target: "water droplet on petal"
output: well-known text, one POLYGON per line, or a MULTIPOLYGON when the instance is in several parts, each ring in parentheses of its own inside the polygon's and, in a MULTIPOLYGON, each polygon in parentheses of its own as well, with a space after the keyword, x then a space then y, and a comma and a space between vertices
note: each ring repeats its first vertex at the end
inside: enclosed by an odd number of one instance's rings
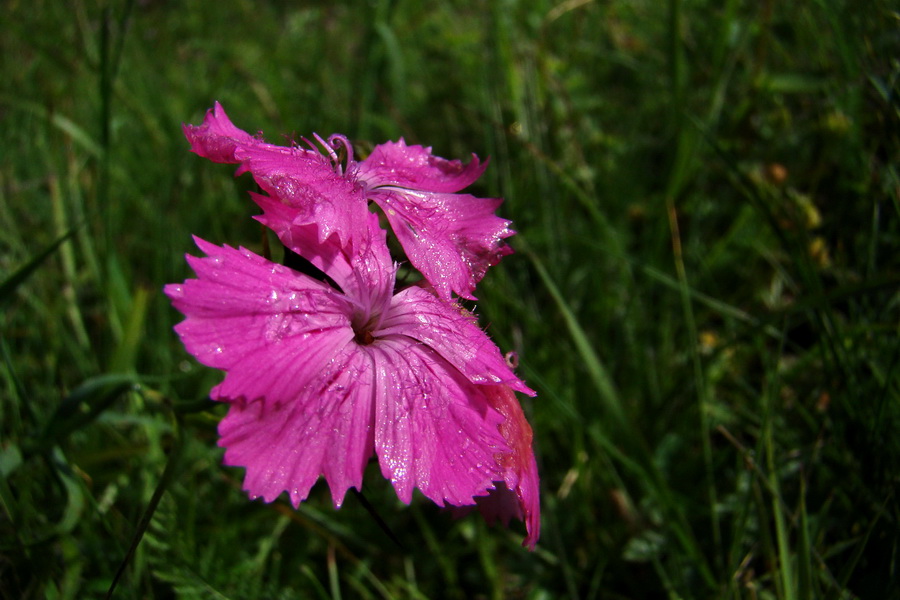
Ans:
POLYGON ((270 316, 267 320, 265 332, 265 339, 270 342, 276 343, 281 341, 290 328, 291 320, 290 315, 283 313, 277 313, 270 316))

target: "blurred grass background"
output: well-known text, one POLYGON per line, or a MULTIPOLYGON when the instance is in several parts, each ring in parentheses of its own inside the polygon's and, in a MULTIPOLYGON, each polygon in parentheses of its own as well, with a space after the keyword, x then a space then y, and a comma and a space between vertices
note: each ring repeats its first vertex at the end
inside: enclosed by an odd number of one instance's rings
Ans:
POLYGON ((115 598, 898 598, 900 281, 900 26, 896 5, 886 0, 684 2, 680 0, 379 2, 11 1, 0 26, 0 297, 2 305, 0 443, 0 598, 103 598, 128 554, 115 598), (204 399, 220 375, 193 362, 170 329, 179 318, 160 288, 190 275, 182 255, 195 251, 189 236, 259 249, 262 237, 246 192, 253 182, 189 153, 179 124, 197 122, 218 99, 238 126, 280 143, 285 137, 343 132, 362 148, 402 136, 448 157, 491 156, 492 164, 472 193, 506 197, 500 214, 515 221, 517 250, 482 282, 477 311, 501 349, 519 352, 521 373, 540 395, 523 403, 533 423, 541 473, 544 533, 536 553, 521 550, 522 527, 489 528, 476 516, 455 520, 419 498, 407 509, 372 468, 363 491, 404 546, 396 548, 353 496, 336 512, 322 483, 300 510, 248 501, 240 489, 241 471, 223 467, 214 429, 223 411, 204 399))

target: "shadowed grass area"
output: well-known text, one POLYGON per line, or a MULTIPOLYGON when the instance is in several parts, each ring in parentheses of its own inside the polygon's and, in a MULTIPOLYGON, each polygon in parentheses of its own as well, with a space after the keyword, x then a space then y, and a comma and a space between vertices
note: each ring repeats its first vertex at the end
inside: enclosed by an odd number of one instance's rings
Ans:
POLYGON ((886 598, 898 576, 900 374, 900 30, 895 6, 885 0, 854 2, 474 2, 163 2, 9 2, 0 40, 0 517, 0 598, 103 598, 121 567, 115 598, 886 598), (514 253, 489 273, 477 292, 482 324, 502 349, 520 354, 519 372, 540 395, 522 402, 533 425, 541 473, 544 533, 534 554, 519 548, 523 528, 489 528, 475 515, 456 520, 419 496, 406 508, 371 464, 362 491, 403 546, 400 550, 354 496, 337 512, 321 482, 304 505, 250 503, 241 489, 242 471, 222 466, 215 427, 224 409, 205 399, 221 375, 192 361, 171 329, 179 319, 160 289, 190 275, 183 254, 196 252, 190 236, 261 250, 264 236, 246 193, 253 181, 190 154, 179 125, 198 122, 217 99, 237 125, 275 142, 340 131, 362 151, 400 135, 445 157, 491 156, 491 165, 471 193, 506 198, 499 213, 515 222, 514 253))

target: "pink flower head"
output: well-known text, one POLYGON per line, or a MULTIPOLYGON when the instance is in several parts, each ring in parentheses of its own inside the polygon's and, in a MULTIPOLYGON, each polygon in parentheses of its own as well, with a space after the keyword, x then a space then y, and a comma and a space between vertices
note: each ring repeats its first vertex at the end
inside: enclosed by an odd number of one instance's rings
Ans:
POLYGON ((478 179, 486 167, 474 154, 468 165, 434 156, 429 148, 408 145, 402 140, 376 146, 371 155, 361 162, 354 161, 351 145, 343 135, 333 135, 326 141, 316 138, 330 154, 327 158, 315 150, 271 145, 235 127, 217 102, 199 126, 185 125, 184 130, 194 152, 217 162, 240 163, 239 173, 250 172, 267 193, 292 209, 287 225, 318 224, 320 243, 335 232, 343 245, 352 245, 354 232, 365 231, 364 222, 369 199, 381 207, 412 265, 419 270, 442 298, 450 300, 453 293, 472 300, 475 287, 488 269, 511 251, 502 241, 515 233, 509 229, 510 222, 493 214, 503 200, 456 193, 478 179), (342 166, 335 149, 346 153, 346 167, 342 166))
MULTIPOLYGON (((323 240, 316 224, 292 222, 279 230, 280 238, 339 287, 273 263, 249 251, 195 240, 207 257, 186 257, 198 278, 166 286, 165 292, 186 318, 175 327, 188 351, 204 364, 225 371, 225 379, 210 392, 213 399, 229 403, 229 411, 218 427, 227 464, 246 468, 244 490, 269 502, 286 491, 295 507, 304 500, 320 475, 326 478, 335 506, 340 506, 349 487, 360 489, 365 465, 373 454, 402 501, 409 503, 415 487, 438 505, 468 506, 492 492, 499 497, 488 513, 503 520, 523 518, 528 532, 524 545, 535 546, 539 528, 537 481, 530 432, 512 390, 534 394, 509 368, 498 350, 468 312, 415 285, 394 293, 396 265, 392 264, 376 215, 368 214, 364 233, 356 233, 352 250, 335 234, 323 240)), ((258 196, 264 222, 285 223, 283 212, 291 208, 275 199, 258 196)))

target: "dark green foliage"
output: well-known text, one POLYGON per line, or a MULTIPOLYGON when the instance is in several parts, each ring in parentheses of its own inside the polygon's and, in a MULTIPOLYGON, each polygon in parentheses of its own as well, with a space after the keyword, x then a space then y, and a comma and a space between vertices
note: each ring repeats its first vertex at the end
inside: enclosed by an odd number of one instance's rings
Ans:
POLYGON ((114 598, 884 598, 898 595, 900 422, 900 38, 896 8, 886 0, 867 2, 521 2, 179 2, 7 2, 0 44, 0 373, 0 598, 103 598, 128 554, 114 598), (534 426, 542 480, 544 533, 536 553, 520 549, 521 527, 490 528, 474 515, 456 520, 418 497, 406 508, 371 464, 363 491, 403 547, 398 549, 355 496, 336 512, 322 483, 300 508, 249 501, 240 489, 242 472, 222 466, 215 427, 224 410, 204 399, 220 376, 192 361, 171 329, 179 317, 160 292, 163 284, 185 279, 192 235, 261 251, 264 238, 246 194, 253 182, 189 153, 179 124, 197 122, 217 99, 240 128, 265 131, 268 141, 345 132, 362 152, 389 138, 430 145, 443 157, 491 156, 491 165, 472 193, 506 198, 500 214, 515 221, 517 252, 490 273, 478 292, 482 322, 503 350, 519 352, 521 373, 540 396, 523 401, 534 426))

